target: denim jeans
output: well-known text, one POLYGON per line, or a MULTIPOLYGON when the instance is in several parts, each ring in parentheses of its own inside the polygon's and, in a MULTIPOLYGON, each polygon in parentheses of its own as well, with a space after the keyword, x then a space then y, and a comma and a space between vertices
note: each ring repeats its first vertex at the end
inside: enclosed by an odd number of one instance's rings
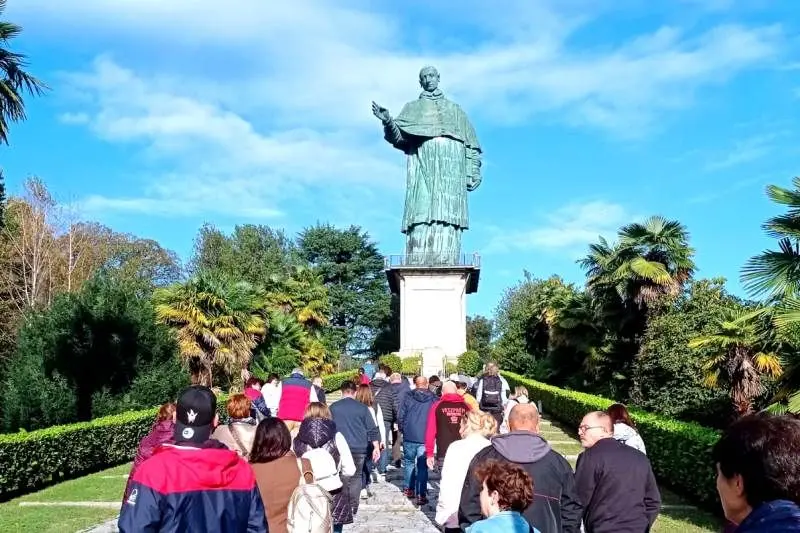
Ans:
POLYGON ((416 496, 424 496, 427 494, 428 470, 424 444, 404 441, 403 445, 404 459, 403 457, 404 475, 404 487, 413 491, 416 496))
MULTIPOLYGON (((389 460, 390 447, 388 441, 385 447, 381 452, 379 462, 377 466, 378 473, 382 474, 386 474, 389 460)), ((387 437, 387 441, 392 432, 392 423, 384 421, 385 428, 387 437)))
POLYGON ((372 472, 375 468, 375 464, 372 459, 373 446, 371 442, 368 446, 367 452, 361 472, 362 472, 361 480, 363 488, 367 488, 372 482, 371 475, 372 472))
POLYGON ((360 501, 360 492, 363 487, 362 482, 362 471, 364 467, 364 463, 366 458, 366 454, 360 453, 353 453, 352 455, 356 470, 354 475, 350 477, 347 477, 347 481, 350 498, 350 502, 354 517, 357 514, 360 501))

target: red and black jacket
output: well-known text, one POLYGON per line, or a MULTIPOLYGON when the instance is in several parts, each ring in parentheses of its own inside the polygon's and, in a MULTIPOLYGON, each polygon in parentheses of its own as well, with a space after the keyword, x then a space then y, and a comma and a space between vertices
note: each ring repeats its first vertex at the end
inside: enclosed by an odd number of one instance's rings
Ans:
POLYGON ((180 533, 194 531, 227 533, 231 532, 268 533, 265 511, 251 467, 234 452, 216 441, 208 441, 200 447, 166 444, 157 448, 153 456, 142 464, 136 471, 130 487, 130 492, 121 509, 118 525, 120 533, 180 533))

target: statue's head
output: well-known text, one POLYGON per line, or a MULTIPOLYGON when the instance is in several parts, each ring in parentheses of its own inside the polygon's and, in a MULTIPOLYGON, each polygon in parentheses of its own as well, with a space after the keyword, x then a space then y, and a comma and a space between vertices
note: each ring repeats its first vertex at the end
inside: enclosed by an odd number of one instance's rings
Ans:
POLYGON ((425 66, 420 70, 419 77, 420 86, 426 91, 431 92, 437 89, 440 78, 439 73, 435 67, 431 66, 425 66))

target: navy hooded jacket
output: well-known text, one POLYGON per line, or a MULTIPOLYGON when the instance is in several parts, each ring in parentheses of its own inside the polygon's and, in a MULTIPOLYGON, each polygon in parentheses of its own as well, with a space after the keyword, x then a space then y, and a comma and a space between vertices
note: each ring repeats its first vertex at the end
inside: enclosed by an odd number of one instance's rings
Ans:
POLYGON ((398 426, 403 435, 404 442, 425 443, 426 430, 429 412, 438 400, 435 394, 426 389, 414 389, 405 394, 398 413, 398 426))
POLYGON ((800 532, 800 508, 796 503, 786 500, 777 500, 763 503, 751 512, 739 526, 735 529, 735 533, 789 533, 800 532))
POLYGON ((252 469, 237 453, 215 441, 207 441, 201 447, 165 444, 156 449, 155 453, 136 470, 129 495, 121 509, 118 525, 120 533, 181 533, 193 531, 228 533, 268 533, 265 511, 252 469))

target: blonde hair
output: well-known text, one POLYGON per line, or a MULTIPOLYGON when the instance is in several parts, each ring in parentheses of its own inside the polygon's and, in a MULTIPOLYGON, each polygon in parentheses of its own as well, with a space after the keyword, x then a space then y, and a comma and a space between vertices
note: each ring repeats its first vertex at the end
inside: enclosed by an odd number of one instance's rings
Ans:
POLYGON ((527 388, 524 386, 519 385, 515 387, 513 397, 515 399, 521 396, 526 396, 524 397, 529 398, 529 394, 527 388))
POLYGON ((331 412, 329 408, 326 404, 319 402, 313 402, 308 405, 305 411, 304 418, 320 418, 332 420, 332 416, 331 412))
POLYGON ((355 395, 355 399, 369 407, 373 407, 375 402, 373 394, 371 389, 369 385, 364 384, 360 384, 357 390, 355 395))
POLYGON ((486 366, 485 371, 485 375, 490 376, 497 376, 499 372, 498 364, 494 363, 488 363, 486 366))
POLYGON ((478 433, 487 438, 497 434, 498 426, 497 421, 494 416, 487 412, 476 410, 472 410, 466 412, 461 419, 461 425, 463 437, 474 433, 478 433))

